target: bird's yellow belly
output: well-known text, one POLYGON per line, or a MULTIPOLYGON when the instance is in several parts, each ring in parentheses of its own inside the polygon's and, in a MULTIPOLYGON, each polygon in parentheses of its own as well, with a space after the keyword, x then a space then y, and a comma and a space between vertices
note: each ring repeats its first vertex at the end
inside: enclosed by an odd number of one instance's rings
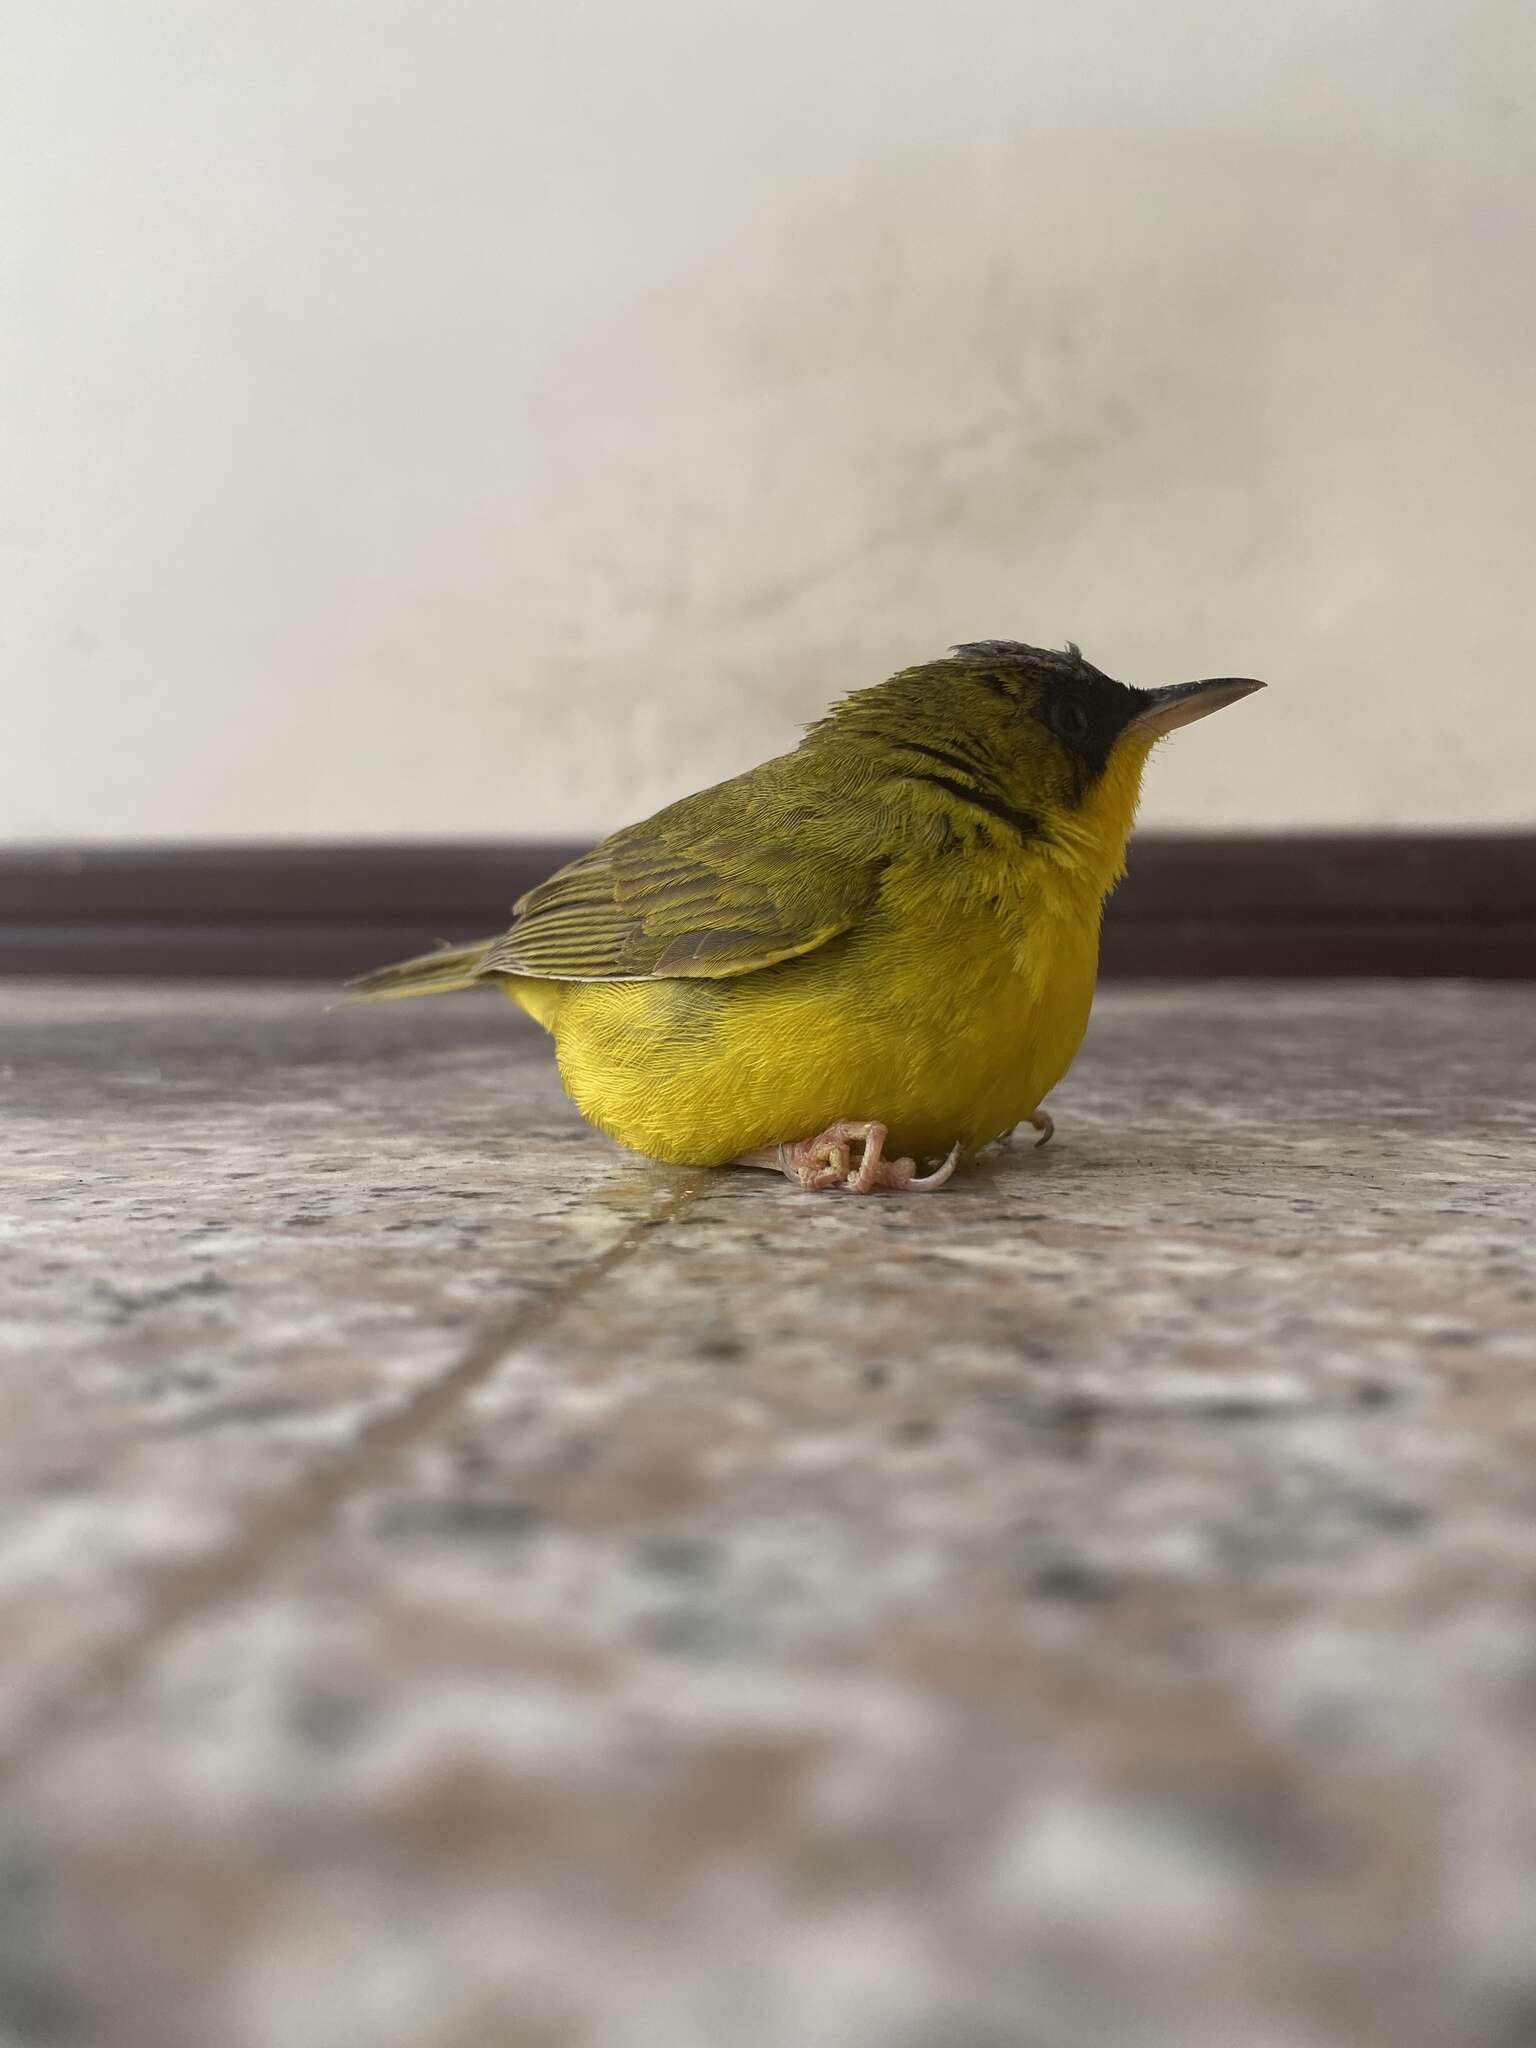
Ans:
POLYGON ((957 1140, 969 1153, 1031 1115, 1074 1057, 1087 1023, 1097 966, 1097 914, 1031 922, 1027 945, 999 945, 997 931, 945 930, 936 945, 899 929, 851 936, 804 957, 736 979, 509 985, 509 992, 553 1031, 564 1084, 584 1116, 635 1151, 677 1164, 712 1165, 820 1130, 838 1117, 881 1120, 890 1127, 889 1151, 924 1158, 943 1156, 957 1140))

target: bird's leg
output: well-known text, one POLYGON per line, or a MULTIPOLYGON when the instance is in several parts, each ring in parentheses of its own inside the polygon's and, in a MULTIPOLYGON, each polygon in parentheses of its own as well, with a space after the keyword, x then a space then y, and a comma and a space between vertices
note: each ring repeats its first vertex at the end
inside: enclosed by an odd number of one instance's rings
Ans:
POLYGON ((888 1128, 880 1122, 839 1119, 820 1132, 804 1140, 783 1143, 774 1150, 745 1155, 736 1163, 776 1167, 802 1188, 815 1191, 839 1185, 862 1195, 884 1187, 899 1191, 926 1191, 940 1187, 951 1177, 961 1153, 957 1143, 941 1166, 928 1175, 919 1175, 914 1159, 904 1158, 889 1160, 883 1157, 888 1128), (852 1147, 857 1143, 862 1149, 857 1167, 852 1164, 852 1147))

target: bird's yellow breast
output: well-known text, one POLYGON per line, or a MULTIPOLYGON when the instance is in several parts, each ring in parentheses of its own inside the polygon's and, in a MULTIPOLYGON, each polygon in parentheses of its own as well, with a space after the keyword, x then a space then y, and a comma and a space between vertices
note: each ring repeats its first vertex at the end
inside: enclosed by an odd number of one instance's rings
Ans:
POLYGON ((944 1155, 957 1140, 971 1152, 1030 1115, 1068 1067, 1086 1028, 1097 967, 1100 895, 1048 861, 1014 858, 936 872, 931 861, 892 868, 877 913, 859 928, 801 957, 731 979, 562 983, 510 980, 509 992, 553 1032, 564 1085, 584 1115, 627 1147, 676 1164, 712 1165, 816 1132, 840 1116, 886 1122, 892 1151, 923 1158, 944 1155))

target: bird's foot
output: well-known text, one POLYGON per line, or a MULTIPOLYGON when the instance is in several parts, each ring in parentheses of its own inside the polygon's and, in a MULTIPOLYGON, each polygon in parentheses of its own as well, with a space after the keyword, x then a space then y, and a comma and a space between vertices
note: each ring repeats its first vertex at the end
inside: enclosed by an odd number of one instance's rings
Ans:
POLYGON ((926 1175, 918 1173, 916 1162, 910 1158, 887 1159, 883 1153, 889 1130, 881 1122, 838 1119, 813 1137, 781 1144, 774 1150, 744 1156, 738 1163, 774 1167, 802 1188, 813 1192, 841 1185, 853 1193, 866 1194, 883 1187, 902 1192, 929 1191, 944 1186, 955 1170, 961 1150, 958 1142, 940 1166, 926 1175), (857 1164, 853 1157, 854 1147, 860 1148, 857 1164))
MULTIPOLYGON (((1037 1109, 1029 1118, 1021 1120, 1029 1123, 1040 1134, 1035 1142, 1034 1149, 1041 1149, 1051 1141, 1055 1130, 1054 1120, 1048 1111, 1037 1109)), ((1018 1127, 1017 1125, 1003 1133, 1000 1142, 1010 1141, 1018 1127)))

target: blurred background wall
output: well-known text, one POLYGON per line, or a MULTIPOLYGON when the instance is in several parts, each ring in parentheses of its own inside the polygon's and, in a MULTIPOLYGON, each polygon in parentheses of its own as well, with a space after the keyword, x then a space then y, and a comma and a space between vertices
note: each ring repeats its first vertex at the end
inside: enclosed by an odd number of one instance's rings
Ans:
POLYGON ((779 749, 835 693, 972 636, 1078 641, 1108 671, 1141 682, 1238 671, 1272 679, 1266 700, 1184 736, 1160 758, 1144 816, 1171 827, 1532 822, 1536 743, 1535 8, 1513 0, 947 0, 890 7, 875 0, 524 0, 52 0, 8 11, 2 33, 0 321, 0 832, 7 835, 588 834, 779 749))

